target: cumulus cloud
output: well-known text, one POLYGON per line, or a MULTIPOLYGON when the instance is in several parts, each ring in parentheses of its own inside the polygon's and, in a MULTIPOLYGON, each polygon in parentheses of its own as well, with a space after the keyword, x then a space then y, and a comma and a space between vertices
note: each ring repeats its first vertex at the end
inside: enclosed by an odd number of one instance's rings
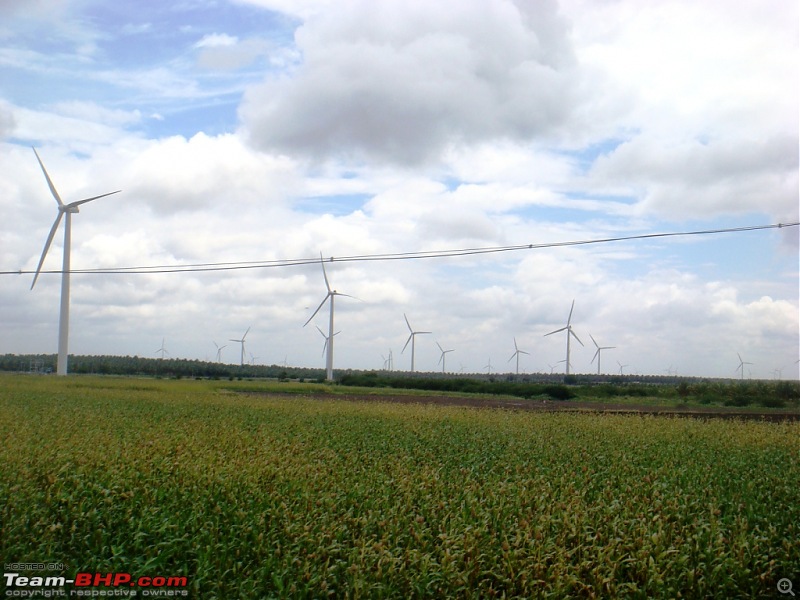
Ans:
POLYGON ((590 172, 590 179, 600 186, 618 186, 640 196, 639 209, 644 212, 654 212, 680 220, 725 212, 730 213, 761 212, 779 218, 791 218, 797 216, 798 164, 798 137, 788 132, 763 139, 729 137, 707 141, 691 140, 672 141, 662 136, 642 135, 619 146, 608 155, 598 158, 590 172))
POLYGON ((16 122, 12 108, 9 104, 0 100, 0 138, 9 137, 16 127, 16 122))
POLYGON ((297 31, 296 41, 304 62, 291 79, 271 79, 247 92, 240 113, 251 141, 257 147, 317 157, 340 156, 413 165, 436 157, 449 146, 492 139, 527 139, 554 133, 569 119, 571 107, 579 102, 578 71, 568 39, 567 27, 554 2, 539 2, 534 8, 504 0, 465 3, 456 10, 444 3, 394 1, 390 2, 352 2, 322 17, 312 17, 297 31))

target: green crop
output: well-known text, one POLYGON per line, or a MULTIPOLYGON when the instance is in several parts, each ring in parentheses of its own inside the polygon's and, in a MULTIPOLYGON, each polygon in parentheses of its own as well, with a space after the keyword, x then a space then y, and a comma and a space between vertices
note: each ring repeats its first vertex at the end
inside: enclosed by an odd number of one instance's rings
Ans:
POLYGON ((227 392, 222 382, 4 376, 0 380, 0 552, 6 562, 64 562, 68 571, 126 571, 138 576, 184 575, 197 598, 337 597, 370 598, 440 597, 730 598, 775 597, 778 578, 800 578, 800 424, 599 415, 537 413, 305 398, 292 395, 249 396, 227 392))

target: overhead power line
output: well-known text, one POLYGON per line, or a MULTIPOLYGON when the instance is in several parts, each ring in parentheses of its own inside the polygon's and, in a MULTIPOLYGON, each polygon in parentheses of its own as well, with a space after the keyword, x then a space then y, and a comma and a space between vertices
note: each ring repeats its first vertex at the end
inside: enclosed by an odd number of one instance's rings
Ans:
MULTIPOLYGON (((797 227, 800 222, 676 232, 667 232, 556 242, 535 243, 501 246, 465 248, 395 253, 370 254, 330 257, 322 258, 326 262, 357 262, 413 260, 445 258, 540 249, 600 244, 616 242, 662 238, 736 233, 792 227, 797 227)), ((163 265, 155 265, 86 269, 71 269, 72 274, 155 274, 193 272, 227 271, 253 269, 282 268, 320 263, 320 258, 297 258, 272 260, 163 265)), ((35 272, 21 269, 16 271, 0 271, 0 275, 15 275, 30 274, 35 272)), ((59 274, 60 270, 42 271, 42 273, 59 274)))

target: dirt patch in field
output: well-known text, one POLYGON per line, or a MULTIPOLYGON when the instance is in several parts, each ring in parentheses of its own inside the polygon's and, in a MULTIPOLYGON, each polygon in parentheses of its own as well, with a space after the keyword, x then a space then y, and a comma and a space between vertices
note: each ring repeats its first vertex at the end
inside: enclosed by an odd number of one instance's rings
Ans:
MULTIPOLYGON (((773 422, 788 421, 800 421, 800 413, 780 410, 746 411, 716 407, 693 407, 689 408, 669 407, 641 404, 620 404, 597 402, 551 401, 516 399, 497 399, 460 396, 440 396, 364 394, 301 394, 304 397, 322 401, 341 400, 360 402, 385 402, 407 404, 417 404, 515 410, 525 410, 549 412, 581 412, 607 414, 646 415, 672 417, 756 420, 773 422)), ((239 392, 239 393, 263 395, 275 395, 275 392, 239 392)))

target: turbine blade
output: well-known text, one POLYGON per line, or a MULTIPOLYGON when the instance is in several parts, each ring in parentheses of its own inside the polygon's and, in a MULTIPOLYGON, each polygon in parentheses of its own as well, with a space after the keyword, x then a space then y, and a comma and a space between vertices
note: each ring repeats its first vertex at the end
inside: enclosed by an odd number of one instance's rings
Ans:
POLYGON ((116 191, 100 195, 85 199, 73 202, 67 205, 67 207, 75 207, 103 197, 109 196, 121 192, 121 190, 116 191))
POLYGON ((331 289, 324 265, 323 256, 322 258, 322 254, 320 251, 320 263, 322 268, 324 280, 329 294, 331 293, 331 289))
MULTIPOLYGON (((45 244, 42 255, 41 255, 32 284, 30 289, 32 290, 37 280, 47 253, 54 237, 56 231, 60 223, 60 221, 64 213, 60 209, 58 215, 52 226, 45 244)), ((64 252, 69 251, 65 247, 64 252)))
POLYGON ((591 365, 594 361, 596 357, 597 358, 600 352, 600 348, 598 348, 590 362, 591 365))
POLYGON ((573 313, 575 300, 573 299, 570 311, 569 313, 567 325, 569 325, 571 321, 571 318, 573 313))
POLYGON ((243 343, 245 339, 247 334, 248 334, 251 328, 251 326, 249 326, 246 331, 244 335, 243 336, 242 341, 243 343))
POLYGON ((44 175, 48 184, 50 191, 60 207, 63 207, 64 205, 49 176, 35 148, 32 147, 44 175))
POLYGON ((590 333, 590 338, 591 338, 594 344, 598 349, 599 347, 599 346, 591 334, 590 333))
POLYGON ((529 355, 530 353, 525 351, 519 350, 517 351, 522 354, 529 355))
POLYGON ((443 361, 445 353, 446 352, 442 351, 439 361, 438 360, 437 365, 441 364, 442 360, 443 361))
POLYGON ((444 350, 441 345, 440 345, 437 340, 436 344, 438 348, 439 348, 441 352, 444 352, 444 350))
POLYGON ((347 297, 358 300, 364 302, 360 298, 347 294, 335 291, 331 291, 331 295, 334 295, 347 297))
POLYGON ((314 312, 304 324, 304 327, 310 322, 319 311, 331 295, 329 293, 323 300, 314 312))
POLYGON ((327 340, 327 337, 325 333, 317 326, 316 327, 316 328, 325 339, 327 340))
POLYGON ((404 314, 404 318, 407 324, 409 331, 411 331, 413 334, 413 330, 412 327, 411 327, 409 322, 405 313, 404 314))
POLYGON ((402 350, 401 351, 401 355, 411 341, 414 335, 414 333, 412 332, 406 342, 402 350))
POLYGON ((546 334, 544 334, 544 337, 557 333, 558 333, 567 329, 567 327, 566 326, 561 328, 546 334))
POLYGON ((509 362, 514 359, 515 355, 516 357, 519 351, 518 351, 511 355, 507 362, 509 362))
POLYGON ((414 333, 418 334, 430 334, 433 332, 429 331, 419 331, 414 333))
POLYGON ((581 341, 571 328, 569 328, 568 333, 569 334, 571 334, 583 347, 584 345, 582 341, 581 341))

